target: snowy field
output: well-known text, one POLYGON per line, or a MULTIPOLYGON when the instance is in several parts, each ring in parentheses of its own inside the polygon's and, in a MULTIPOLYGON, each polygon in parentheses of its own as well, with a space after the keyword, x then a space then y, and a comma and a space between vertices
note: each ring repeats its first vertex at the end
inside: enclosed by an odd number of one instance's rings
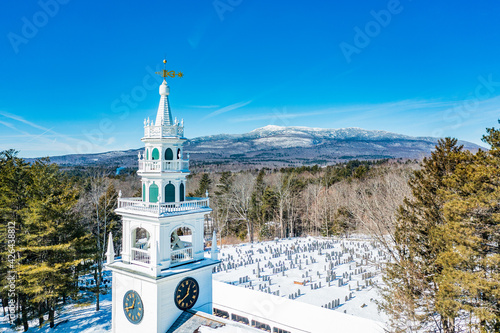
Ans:
POLYGON ((377 290, 371 285, 381 282, 380 264, 386 260, 384 253, 369 239, 360 236, 346 239, 326 238, 297 238, 250 244, 245 244, 222 247, 219 257, 222 261, 213 277, 215 280, 275 295, 353 315, 381 322, 386 322, 385 314, 379 314, 375 302, 378 297, 377 290))
MULTIPOLYGON (((51 333, 55 332, 66 333, 88 333, 111 332, 111 291, 106 295, 101 295, 100 311, 95 312, 95 303, 84 306, 80 306, 73 304, 65 306, 63 311, 56 313, 55 328, 51 329, 48 323, 42 328, 37 328, 38 320, 32 320, 28 332, 37 333, 51 333)), ((6 318, 4 318, 2 313, 0 317, 0 332, 24 332, 20 327, 17 331, 10 329, 6 318)))
MULTIPOLYGON (((378 297, 377 290, 371 285, 381 281, 380 266, 386 259, 383 252, 370 239, 360 236, 346 239, 326 238, 297 238, 250 244, 244 244, 222 247, 218 258, 222 261, 213 275, 214 280, 275 295, 344 313, 369 319, 383 323, 387 320, 383 314, 379 314, 375 302, 378 297)), ((111 292, 101 297, 101 311, 95 312, 95 304, 80 306, 73 304, 65 306, 64 310, 56 313, 56 329, 51 329, 47 324, 42 328, 36 327, 38 320, 31 321, 29 332, 38 333, 46 332, 85 333, 111 332, 111 292)), ((0 332, 15 332, 9 326, 6 318, 0 312, 0 332)))

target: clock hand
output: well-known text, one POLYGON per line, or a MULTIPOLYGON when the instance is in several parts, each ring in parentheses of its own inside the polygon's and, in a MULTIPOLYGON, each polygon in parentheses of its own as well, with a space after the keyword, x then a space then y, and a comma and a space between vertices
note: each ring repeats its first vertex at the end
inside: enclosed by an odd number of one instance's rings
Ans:
POLYGON ((134 298, 133 304, 130 306, 125 308, 125 310, 127 310, 131 309, 135 307, 135 300, 134 298))
POLYGON ((184 298, 182 298, 179 302, 179 303, 183 303, 181 302, 189 295, 190 287, 189 285, 188 288, 186 292, 186 296, 185 294, 184 298))

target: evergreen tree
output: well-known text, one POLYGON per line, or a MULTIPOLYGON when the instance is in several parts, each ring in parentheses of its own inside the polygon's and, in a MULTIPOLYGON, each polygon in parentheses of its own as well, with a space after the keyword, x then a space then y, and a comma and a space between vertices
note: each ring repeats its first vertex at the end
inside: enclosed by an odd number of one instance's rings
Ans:
POLYGON ((331 230, 331 234, 336 235, 345 235, 347 236, 349 232, 355 230, 356 223, 355 218, 349 208, 345 206, 340 206, 342 207, 338 208, 334 215, 334 219, 333 224, 331 230))
POLYGON ((17 157, 17 151, 12 150, 0 151, 0 250, 1 254, 0 259, 0 280, 3 286, 9 285, 7 278, 15 279, 16 283, 16 292, 13 298, 6 288, 0 288, 1 296, 5 306, 5 301, 10 301, 15 302, 20 310, 17 317, 22 323, 25 331, 28 330, 28 315, 30 311, 26 294, 19 289, 22 287, 16 273, 12 273, 8 274, 8 272, 16 272, 18 264, 22 262, 20 249, 24 243, 24 237, 26 230, 24 223, 23 213, 27 208, 30 196, 27 190, 30 187, 31 179, 29 170, 30 166, 22 159, 17 157), (14 224, 14 242, 9 243, 8 232, 8 226, 14 224))
POLYGON ((301 232, 296 232, 301 229, 299 226, 299 218, 300 202, 301 200, 300 195, 306 186, 306 183, 302 177, 295 171, 294 172, 288 173, 283 179, 281 186, 283 190, 281 191, 284 196, 285 194, 286 219, 288 220, 287 227, 287 232, 285 232, 285 236, 289 236, 293 237, 301 232))
MULTIPOLYGON (((249 217, 254 225, 256 225, 261 229, 264 225, 265 221, 263 217, 262 211, 262 207, 263 203, 262 200, 266 186, 264 182, 265 173, 264 169, 261 169, 258 174, 255 183, 254 190, 251 196, 250 203, 249 217)), ((261 237, 264 234, 261 232, 261 237)))
POLYGON ((78 224, 78 220, 74 210, 77 200, 77 191, 58 170, 57 166, 53 164, 48 164, 48 159, 34 162, 30 169, 32 182, 30 189, 31 197, 25 216, 26 239, 21 254, 22 261, 19 267, 19 275, 23 283, 23 291, 29 298, 29 302, 38 310, 39 324, 42 325, 44 309, 48 311, 50 327, 54 327, 54 315, 59 298, 76 295, 77 289, 77 283, 76 268, 82 260, 81 253, 79 249, 86 236, 82 227, 78 224))
POLYGON ((196 197, 204 197, 206 193, 206 192, 210 190, 212 181, 207 173, 203 173, 202 177, 200 180, 199 186, 195 193, 194 193, 196 197))
POLYGON ((387 287, 383 289, 383 309, 390 315, 392 328, 396 331, 428 330, 435 329, 448 333, 455 332, 468 324, 470 330, 485 332, 500 331, 500 161, 500 132, 492 127, 483 139, 491 145, 491 150, 473 154, 456 146, 456 140, 447 139, 439 142, 430 159, 425 159, 421 170, 416 172, 410 183, 414 200, 406 200, 400 210, 395 232, 394 262, 387 266, 385 280, 387 287))
POLYGON ((471 329, 487 332, 500 331, 500 170, 500 133, 492 127, 482 139, 492 146, 490 151, 480 151, 472 157, 470 153, 464 153, 466 162, 459 165, 453 174, 447 178, 447 188, 442 192, 446 199, 443 209, 447 223, 442 227, 441 232, 449 246, 438 256, 437 261, 444 267, 438 282, 444 287, 442 293, 438 295, 438 304, 439 308, 447 309, 451 308, 456 310, 464 320, 468 320, 471 329), (449 293, 460 296, 454 298, 450 297, 449 293))
MULTIPOLYGON (((17 152, 11 150, 0 152, 0 220, 2 228, 11 223, 15 223, 15 263, 8 267, 17 274, 16 279, 15 301, 17 305, 18 315, 25 331, 29 329, 28 320, 35 316, 39 317, 39 325, 43 324, 44 313, 49 312, 50 327, 54 327, 54 314, 58 301, 62 298, 75 295, 78 269, 82 258, 80 249, 85 241, 85 234, 74 211, 77 193, 72 183, 59 171, 58 167, 45 160, 37 161, 30 165, 16 156, 17 152)), ((1 270, 5 270, 5 261, 0 263, 1 270)), ((12 298, 10 294, 1 297, 12 298)), ((2 237, 8 233, 2 233, 2 237)), ((3 280, 5 275, 1 274, 3 280)))
POLYGON ((259 214, 259 216, 263 223, 261 230, 261 237, 268 238, 276 234, 277 229, 279 228, 279 224, 275 219, 277 215, 278 199, 278 194, 274 191, 272 187, 267 186, 264 191, 261 200, 261 208, 259 214))
POLYGON ((394 262, 387 264, 384 280, 387 286, 382 291, 383 301, 381 305, 391 318, 390 324, 395 331, 410 331, 437 326, 445 332, 453 332, 457 310, 447 304, 438 303, 438 295, 446 294, 451 298, 458 297, 453 292, 440 283, 440 275, 443 269, 442 264, 437 261, 438 256, 446 250, 448 245, 441 232, 446 222, 443 213, 444 198, 440 192, 446 187, 445 181, 455 170, 458 164, 462 162, 462 146, 457 146, 457 140, 448 138, 440 141, 429 159, 425 158, 422 163, 422 169, 414 172, 414 176, 409 183, 414 198, 404 200, 404 204, 400 207, 394 235, 394 248, 390 250, 394 262))

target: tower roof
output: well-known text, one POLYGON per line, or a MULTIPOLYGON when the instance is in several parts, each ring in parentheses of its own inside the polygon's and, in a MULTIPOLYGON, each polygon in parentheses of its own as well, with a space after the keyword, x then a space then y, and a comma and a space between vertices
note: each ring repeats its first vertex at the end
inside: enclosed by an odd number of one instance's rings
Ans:
POLYGON ((183 124, 183 120, 179 123, 176 117, 174 121, 173 118, 169 102, 169 87, 165 79, 167 77, 179 77, 179 78, 183 77, 183 72, 178 72, 166 70, 166 60, 164 60, 164 69, 161 71, 156 73, 164 78, 162 83, 159 88, 160 101, 155 122, 149 120, 149 118, 144 120, 144 127, 145 133, 143 139, 154 138, 154 139, 168 137, 174 137, 183 138, 184 134, 183 124))
POLYGON ((161 97, 160 100, 156 118, 155 125, 158 126, 166 125, 170 126, 174 124, 172 119, 172 115, 169 103, 168 94, 169 96, 169 88, 165 79, 163 82, 159 88, 159 93, 161 97))

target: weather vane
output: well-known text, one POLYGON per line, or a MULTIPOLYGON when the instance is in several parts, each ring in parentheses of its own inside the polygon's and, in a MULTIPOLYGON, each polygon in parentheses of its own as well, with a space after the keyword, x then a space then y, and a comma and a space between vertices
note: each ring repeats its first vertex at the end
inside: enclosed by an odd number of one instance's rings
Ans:
POLYGON ((166 59, 163 60, 164 66, 164 67, 163 71, 159 72, 155 72, 155 74, 157 74, 163 77, 163 78, 170 77, 175 78, 176 76, 180 78, 184 77, 183 76, 183 73, 179 71, 180 72, 170 71, 166 70, 166 63, 167 63, 166 59))

